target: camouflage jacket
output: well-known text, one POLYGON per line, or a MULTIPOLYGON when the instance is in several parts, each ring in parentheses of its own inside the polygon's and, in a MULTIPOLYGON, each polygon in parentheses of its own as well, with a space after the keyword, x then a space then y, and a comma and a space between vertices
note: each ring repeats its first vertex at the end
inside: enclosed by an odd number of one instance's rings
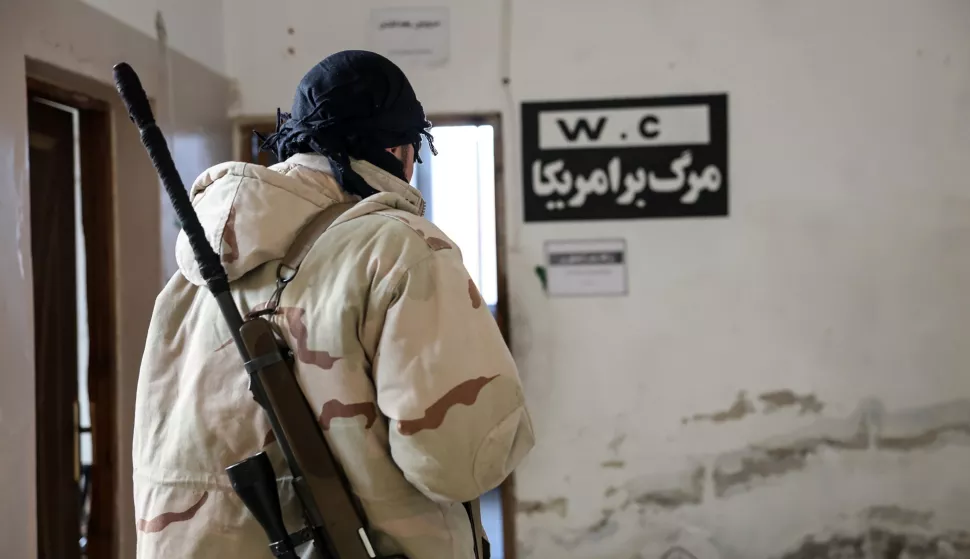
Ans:
MULTIPOLYGON (((516 368, 493 318, 464 267, 457 246, 422 216, 424 203, 417 189, 367 163, 354 161, 354 169, 380 193, 359 202, 337 220, 311 249, 297 275, 284 291, 273 321, 295 354, 297 374, 306 395, 369 520, 372 542, 380 555, 402 553, 413 559, 474 558, 473 537, 463 504, 498 486, 535 443, 516 368)), ((291 532, 300 528, 299 513, 283 459, 265 417, 248 390, 248 379, 214 299, 207 290, 184 234, 176 241, 179 270, 157 298, 138 380, 133 446, 134 490, 139 559, 208 558, 256 559, 270 557, 264 532, 231 490, 224 468, 265 448, 276 470, 285 517, 291 532)), ((265 305, 274 291, 277 264, 303 226, 330 204, 355 200, 337 186, 324 157, 303 154, 271 168, 232 162, 209 169, 195 182, 190 195, 209 239, 227 269, 235 300, 244 314, 265 305)))

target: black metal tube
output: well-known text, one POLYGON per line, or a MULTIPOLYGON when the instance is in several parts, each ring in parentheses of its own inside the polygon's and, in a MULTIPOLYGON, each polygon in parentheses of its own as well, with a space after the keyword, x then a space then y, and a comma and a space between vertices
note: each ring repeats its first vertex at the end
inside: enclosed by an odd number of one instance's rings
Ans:
POLYGON ((140 131, 142 143, 146 149, 168 195, 181 225, 187 236, 200 267, 201 273, 213 295, 229 291, 229 282, 219 257, 212 248, 207 239, 175 166, 163 135, 157 126, 147 97, 136 73, 127 63, 120 63, 114 67, 115 86, 127 108, 130 118, 140 131))
POLYGON ((265 452, 260 452, 225 469, 233 489, 263 528, 276 551, 275 556, 297 558, 283 519, 278 492, 276 475, 265 452))
POLYGON ((181 226, 187 237, 208 288, 217 300, 221 311, 244 361, 250 358, 239 337, 239 329, 243 322, 241 315, 231 296, 228 278, 219 256, 213 249, 209 242, 175 166, 163 134, 156 124, 147 96, 135 71, 126 63, 119 63, 114 68, 115 86, 126 107, 130 118, 140 131, 141 140, 152 162, 172 204, 181 226))

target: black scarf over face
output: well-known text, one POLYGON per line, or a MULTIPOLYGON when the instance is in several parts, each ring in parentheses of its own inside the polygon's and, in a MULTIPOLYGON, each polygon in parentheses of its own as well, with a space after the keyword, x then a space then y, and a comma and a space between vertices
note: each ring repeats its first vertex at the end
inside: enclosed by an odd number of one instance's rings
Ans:
POLYGON ((342 51, 329 56, 312 68, 303 78, 298 87, 290 114, 278 112, 277 131, 267 137, 260 136, 262 150, 271 151, 280 162, 298 153, 317 153, 328 157, 336 179, 348 193, 366 197, 377 192, 351 169, 350 158, 367 161, 405 181, 402 163, 385 149, 412 144, 416 160, 423 137, 427 138, 432 151, 436 155, 425 113, 404 73, 393 63, 384 57, 368 51, 342 51))

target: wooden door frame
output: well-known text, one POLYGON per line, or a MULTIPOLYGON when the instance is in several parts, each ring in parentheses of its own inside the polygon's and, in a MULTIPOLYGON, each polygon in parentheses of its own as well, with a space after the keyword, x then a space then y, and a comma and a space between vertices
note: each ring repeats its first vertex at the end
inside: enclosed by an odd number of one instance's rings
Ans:
POLYGON ((81 190, 81 208, 85 245, 89 345, 88 384, 91 417, 92 461, 91 485, 92 493, 91 515, 88 526, 88 557, 92 559, 114 559, 118 554, 116 543, 117 488, 116 483, 117 444, 115 399, 118 359, 115 234, 114 183, 112 159, 112 126, 110 105, 105 101, 74 91, 36 75, 27 74, 27 93, 76 109, 79 115, 81 190))
POLYGON ((234 123, 233 144, 233 153, 235 153, 236 160, 242 162, 252 162, 252 157, 251 144, 254 130, 264 134, 275 132, 276 124, 276 116, 253 116, 235 119, 234 123))
POLYGON ((78 425, 77 421, 78 381, 77 281, 76 266, 75 125, 75 115, 32 93, 27 106, 30 171, 30 210, 33 287, 35 378, 37 541, 38 558, 79 559, 78 539, 81 516, 77 502, 78 460, 78 425))

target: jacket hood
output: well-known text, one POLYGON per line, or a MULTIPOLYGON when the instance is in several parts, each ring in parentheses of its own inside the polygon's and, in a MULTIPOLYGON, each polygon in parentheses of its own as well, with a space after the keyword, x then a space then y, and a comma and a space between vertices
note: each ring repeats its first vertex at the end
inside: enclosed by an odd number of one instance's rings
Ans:
MULTIPOLYGON (((189 195, 209 242, 220 258, 231 282, 265 263, 282 258, 302 228, 331 204, 361 200, 342 190, 335 180, 326 157, 313 154, 298 154, 271 168, 245 163, 226 163, 210 168, 196 179, 189 195)), ((423 216, 425 203, 419 191, 403 181, 367 162, 354 160, 352 168, 379 193, 366 199, 371 212, 388 206, 423 216)), ((185 233, 181 231, 176 242, 176 258, 180 272, 193 284, 201 286, 205 283, 185 233)), ((353 211, 354 217, 370 212, 353 211)))

